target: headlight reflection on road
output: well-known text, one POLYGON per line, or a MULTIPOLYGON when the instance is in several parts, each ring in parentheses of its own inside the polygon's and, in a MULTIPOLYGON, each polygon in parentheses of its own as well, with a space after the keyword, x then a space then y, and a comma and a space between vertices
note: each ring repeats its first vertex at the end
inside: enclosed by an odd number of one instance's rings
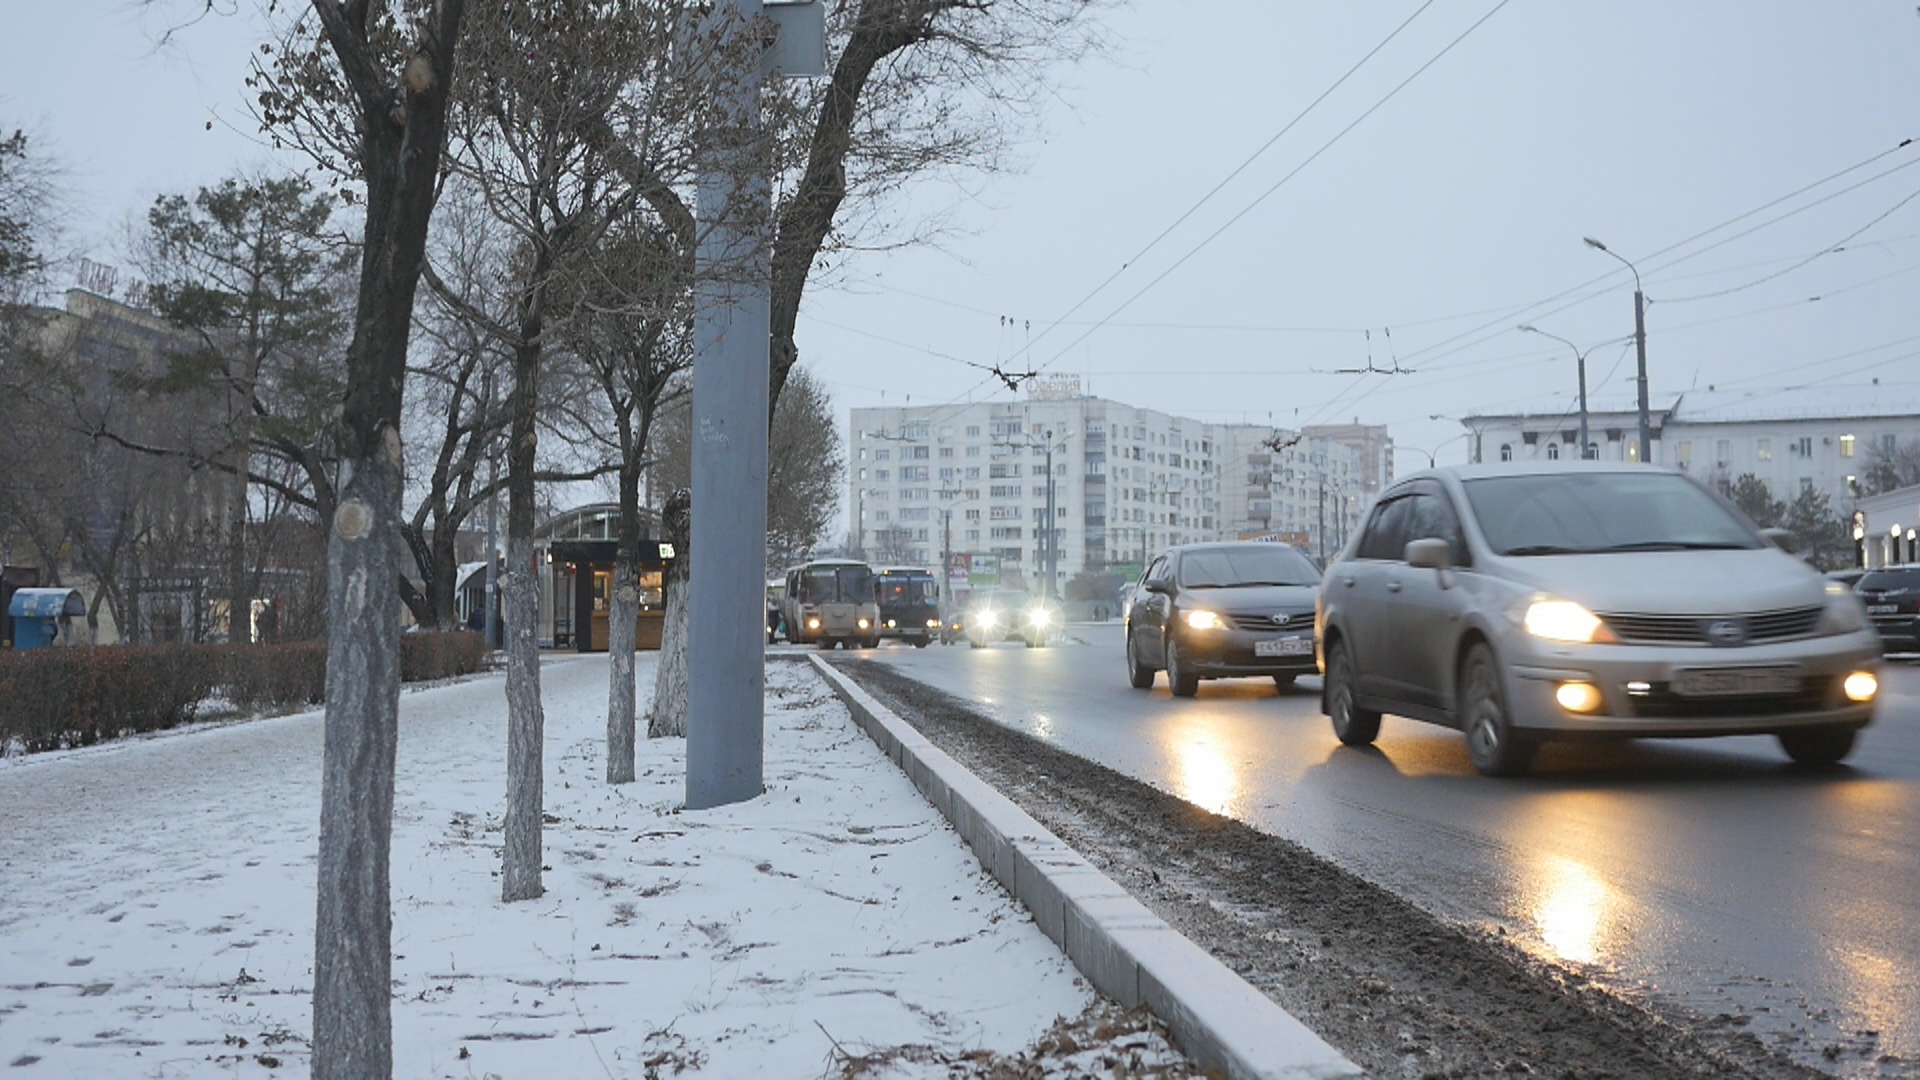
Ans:
POLYGON ((1178 740, 1171 747, 1174 767, 1173 794, 1211 812, 1226 815, 1233 807, 1240 793, 1238 777, 1233 764, 1210 737, 1202 735, 1178 740))
POLYGON ((1602 929, 1613 905, 1608 886, 1584 864, 1563 856, 1554 856, 1546 863, 1532 915, 1544 943, 1560 959, 1576 963, 1591 964, 1600 961, 1602 929))

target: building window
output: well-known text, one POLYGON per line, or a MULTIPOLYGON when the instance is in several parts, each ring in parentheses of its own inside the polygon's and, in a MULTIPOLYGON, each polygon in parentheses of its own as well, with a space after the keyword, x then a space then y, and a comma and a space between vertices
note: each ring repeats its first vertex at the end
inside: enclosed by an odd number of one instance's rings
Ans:
POLYGON ((1513 460, 1513 448, 1511 443, 1504 443, 1500 449, 1500 461, 1505 462, 1513 460))
POLYGON ((1897 435, 1890 433, 1886 433, 1881 435, 1881 449, 1884 454, 1891 456, 1896 453, 1897 445, 1897 435))
POLYGON ((939 457, 943 459, 951 459, 954 455, 952 447, 942 446, 939 450, 939 457))
POLYGON ((1559 443, 1549 442, 1546 447, 1546 455, 1549 460, 1558 460, 1559 456, 1559 443))
POLYGON ((1804 436, 1795 440, 1793 444, 1794 451, 1803 458, 1812 456, 1812 436, 1804 436))
POLYGON ((1716 462, 1719 467, 1726 468, 1731 458, 1731 440, 1723 439, 1716 441, 1716 462))
POLYGON ((1692 446, 1690 440, 1681 440, 1676 443, 1675 450, 1675 461, 1683 470, 1690 465, 1692 458, 1692 446))
POLYGON ((891 453, 889 449, 882 448, 875 451, 875 460, 885 461, 890 459, 891 453))
POLYGON ((1855 453, 1855 436, 1851 434, 1843 434, 1840 438, 1840 456, 1844 458, 1852 458, 1855 453))
POLYGON ((1847 475, 1845 478, 1845 485, 1847 493, 1850 498, 1857 498, 1860 494, 1858 481, 1856 475, 1847 475))
POLYGON ((1771 461, 1773 458, 1771 447, 1771 440, 1767 438, 1761 438, 1756 441, 1756 458, 1760 461, 1771 461))
POLYGON ((979 425, 968 425, 966 428, 966 436, 970 438, 975 438, 979 437, 981 433, 981 429, 979 425))

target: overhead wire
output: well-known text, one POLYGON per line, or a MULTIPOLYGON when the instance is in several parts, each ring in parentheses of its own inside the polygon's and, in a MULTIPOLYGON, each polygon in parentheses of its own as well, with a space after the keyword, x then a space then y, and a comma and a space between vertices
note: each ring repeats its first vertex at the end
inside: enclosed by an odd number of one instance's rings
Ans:
POLYGON ((1059 319, 1044 323, 1042 333, 1029 342, 1028 349, 1064 320, 1089 303, 1140 259, 1144 257, 1301 122, 1431 6, 1434 0, 1426 1, 1301 110, 1293 118, 1169 225, 1070 308, 1059 319))
POLYGON ((1181 267, 1289 182, 1438 62, 1481 26, 1509 4, 1512 0, 1500 0, 1494 7, 1394 87, 1300 163, 1241 210, 1191 248, 1187 252, 1040 366, 1040 371, 1049 368, 1070 350, 1181 267))

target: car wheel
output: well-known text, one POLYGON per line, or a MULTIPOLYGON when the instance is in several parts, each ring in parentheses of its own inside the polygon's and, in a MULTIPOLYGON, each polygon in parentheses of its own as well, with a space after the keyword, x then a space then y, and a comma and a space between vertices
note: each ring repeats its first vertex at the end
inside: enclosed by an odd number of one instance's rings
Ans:
POLYGON ((1383 715, 1376 711, 1361 708, 1355 703, 1354 688, 1355 666, 1345 640, 1335 640, 1329 648, 1325 681, 1328 713, 1336 736, 1343 744, 1351 746, 1370 745, 1376 740, 1383 715))
POLYGON ((1281 691, 1285 691, 1293 687, 1296 682, 1297 676, 1291 675, 1277 674, 1272 677, 1276 688, 1281 691))
POLYGON ((1470 649, 1463 663, 1459 682, 1460 714, 1471 761, 1478 772, 1491 777, 1511 777, 1526 772, 1536 746, 1520 737, 1512 728, 1494 655, 1487 645, 1480 643, 1470 649))
POLYGON ((927 648, 931 642, 931 637, 923 636, 915 639, 913 643, 915 648, 927 648))
POLYGON ((973 649, 979 649, 985 647, 985 643, 979 639, 969 638, 968 643, 969 647, 973 649))
POLYGON ((1810 767, 1828 767, 1838 764, 1852 751, 1856 738, 1856 730, 1851 728, 1823 728, 1779 733, 1777 737, 1786 755, 1797 764, 1810 767))
POLYGON ((1166 642, 1166 667, 1170 689, 1175 697, 1194 697, 1197 693, 1199 678, 1188 668, 1183 655, 1183 650, 1175 636, 1168 634, 1166 642))
POLYGON ((1126 635, 1126 664, 1130 685, 1135 689, 1150 689, 1154 681, 1154 669, 1140 662, 1133 633, 1129 630, 1126 635))
POLYGON ((818 648, 822 651, 831 651, 836 643, 834 638, 822 638, 818 640, 818 648))

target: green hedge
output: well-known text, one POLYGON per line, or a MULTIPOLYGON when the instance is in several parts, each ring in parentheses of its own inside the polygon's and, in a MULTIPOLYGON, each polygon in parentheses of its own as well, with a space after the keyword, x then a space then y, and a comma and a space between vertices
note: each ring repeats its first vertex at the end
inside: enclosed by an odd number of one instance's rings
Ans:
MULTIPOLYGON (((166 729, 191 720, 216 695, 247 712, 310 706, 324 701, 327 642, 251 646, 173 645, 58 648, 0 653, 0 749, 16 743, 28 752, 87 745, 140 732, 166 729)), ((401 664, 403 681, 426 681, 481 671, 488 654, 480 635, 467 632, 403 634, 401 664)))

